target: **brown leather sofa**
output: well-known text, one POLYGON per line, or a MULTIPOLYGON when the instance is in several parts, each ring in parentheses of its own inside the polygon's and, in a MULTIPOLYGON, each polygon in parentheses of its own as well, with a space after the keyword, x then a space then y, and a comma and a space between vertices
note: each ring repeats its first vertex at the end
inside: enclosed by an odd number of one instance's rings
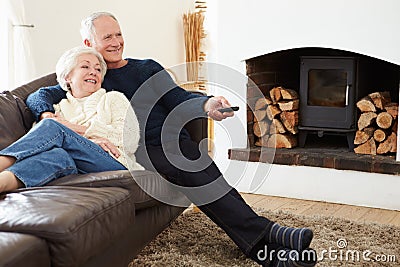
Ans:
MULTIPOLYGON (((137 179, 148 181, 154 187, 161 187, 164 195, 173 198, 181 198, 185 204, 190 204, 183 195, 160 183, 157 174, 149 171, 136 171, 132 174, 128 171, 112 171, 91 174, 67 176, 57 180, 46 186, 26 189, 26 188, 0 194, 0 266, 60 267, 85 266, 89 267, 112 266, 128 266, 129 262, 140 252, 145 245, 153 239, 184 211, 185 206, 177 207, 168 205, 154 199, 145 193, 136 183, 137 179)), ((33 118, 24 102, 29 94, 41 87, 56 84, 55 75, 49 74, 8 92, 0 93, 0 150, 27 132, 32 124, 33 118)), ((189 130, 199 138, 206 135, 206 121, 200 120, 191 124, 189 130)))

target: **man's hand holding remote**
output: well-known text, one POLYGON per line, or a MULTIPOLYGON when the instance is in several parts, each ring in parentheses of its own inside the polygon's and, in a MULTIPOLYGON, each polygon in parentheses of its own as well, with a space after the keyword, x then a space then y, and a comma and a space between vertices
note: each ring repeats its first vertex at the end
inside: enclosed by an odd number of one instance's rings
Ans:
POLYGON ((217 121, 220 121, 228 117, 230 117, 234 116, 234 111, 236 108, 235 109, 231 109, 231 105, 228 100, 227 100, 222 96, 216 96, 207 100, 207 101, 204 106, 204 109, 206 113, 207 113, 209 117, 217 121))

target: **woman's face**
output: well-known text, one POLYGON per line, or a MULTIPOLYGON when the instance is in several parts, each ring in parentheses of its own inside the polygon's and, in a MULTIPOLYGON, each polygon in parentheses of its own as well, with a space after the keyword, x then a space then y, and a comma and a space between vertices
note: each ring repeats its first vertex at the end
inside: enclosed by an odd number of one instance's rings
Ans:
POLYGON ((70 86, 72 95, 77 98, 80 98, 88 96, 92 94, 101 88, 101 67, 100 63, 98 59, 95 55, 91 54, 83 54, 78 57, 77 64, 72 70, 66 77, 66 80, 70 86))

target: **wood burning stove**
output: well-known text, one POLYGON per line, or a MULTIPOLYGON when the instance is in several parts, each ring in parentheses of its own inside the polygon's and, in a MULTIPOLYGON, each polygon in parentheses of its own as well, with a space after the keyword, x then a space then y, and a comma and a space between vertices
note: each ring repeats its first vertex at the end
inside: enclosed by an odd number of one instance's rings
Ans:
POLYGON ((306 139, 308 133, 312 132, 317 133, 320 137, 326 132, 338 134, 346 134, 348 143, 349 149, 353 149, 353 144, 356 127, 355 128, 356 116, 355 101, 357 86, 356 74, 357 62, 356 58, 350 57, 308 57, 301 57, 300 74, 300 101, 299 142, 300 147, 304 147, 306 139))

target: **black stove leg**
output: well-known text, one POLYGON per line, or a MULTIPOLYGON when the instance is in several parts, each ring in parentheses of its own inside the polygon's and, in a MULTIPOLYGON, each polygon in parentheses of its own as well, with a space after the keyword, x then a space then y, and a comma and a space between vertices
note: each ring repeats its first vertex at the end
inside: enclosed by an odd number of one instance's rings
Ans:
POLYGON ((308 132, 303 130, 300 130, 299 133, 299 147, 302 147, 302 149, 305 145, 306 140, 308 132))
POLYGON ((349 151, 354 151, 354 146, 355 132, 349 132, 346 134, 347 138, 347 139, 349 151))

